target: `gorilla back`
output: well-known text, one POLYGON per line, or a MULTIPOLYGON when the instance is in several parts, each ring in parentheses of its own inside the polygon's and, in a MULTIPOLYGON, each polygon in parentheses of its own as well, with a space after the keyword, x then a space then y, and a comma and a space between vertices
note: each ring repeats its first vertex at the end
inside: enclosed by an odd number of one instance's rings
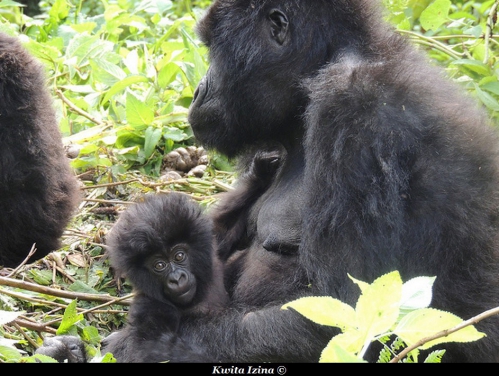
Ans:
POLYGON ((17 39, 0 33, 0 266, 13 267, 19 264, 28 254, 34 243, 37 250, 30 262, 39 259, 59 247, 59 240, 79 200, 79 189, 77 181, 69 167, 69 163, 62 146, 61 137, 50 96, 47 90, 43 68, 21 45, 17 39))
MULTIPOLYGON (((266 307, 245 321, 238 317, 232 318, 235 328, 244 332, 244 343, 208 344, 231 360, 315 360, 328 341, 299 321, 299 317, 284 319, 279 307, 282 296, 272 295, 293 271, 284 271, 258 264, 272 257, 272 265, 285 264, 285 256, 277 251, 291 243, 297 243, 299 266, 309 279, 310 289, 288 291, 289 298, 297 294, 329 295, 353 305, 360 293, 347 274, 368 282, 389 271, 399 270, 404 280, 420 275, 436 276, 432 306, 454 313, 465 319, 497 306, 499 302, 499 181, 498 138, 484 111, 455 84, 445 78, 442 70, 428 64, 428 59, 383 21, 377 2, 358 0, 216 0, 198 25, 198 34, 209 49, 210 69, 196 91, 189 117, 195 136, 203 145, 231 156, 262 141, 273 141, 283 145, 287 156, 276 178, 251 209, 249 228, 254 230, 246 250, 248 256, 229 290, 235 303, 266 307), (274 248, 267 248, 268 239, 273 239, 274 248), (272 336, 263 332, 272 325, 272 336), (268 307, 271 300, 275 303, 274 309, 268 307), (292 336, 303 337, 301 342, 292 336)), ((477 325, 488 337, 474 343, 442 346, 448 350, 443 359, 449 361, 497 361, 499 353, 499 320, 493 316, 477 325)))

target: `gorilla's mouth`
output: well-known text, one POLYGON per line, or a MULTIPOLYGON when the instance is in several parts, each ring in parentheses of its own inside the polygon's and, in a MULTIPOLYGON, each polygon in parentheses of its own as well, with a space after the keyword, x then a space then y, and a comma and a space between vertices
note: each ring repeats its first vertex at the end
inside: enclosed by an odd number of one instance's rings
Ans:
POLYGON ((171 300, 172 300, 177 304, 182 305, 184 306, 190 304, 193 300, 196 292, 196 288, 194 285, 193 287, 186 291, 186 292, 182 293, 179 295, 171 296, 171 300))

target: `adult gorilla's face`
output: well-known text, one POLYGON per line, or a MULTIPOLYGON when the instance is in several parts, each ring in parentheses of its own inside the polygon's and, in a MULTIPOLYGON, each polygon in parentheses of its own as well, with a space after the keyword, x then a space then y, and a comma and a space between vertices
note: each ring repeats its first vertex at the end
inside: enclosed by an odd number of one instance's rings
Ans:
POLYGON ((295 38, 295 13, 286 10, 286 1, 219 0, 214 2, 206 15, 197 26, 197 31, 202 41, 209 48, 210 68, 206 76, 200 83, 197 89, 190 109, 189 120, 197 140, 207 148, 214 148, 232 157, 245 146, 261 140, 281 140, 284 134, 288 134, 300 124, 299 115, 305 106, 304 95, 299 83, 303 73, 310 69, 310 62, 299 47, 308 32, 300 29, 301 36, 295 38))

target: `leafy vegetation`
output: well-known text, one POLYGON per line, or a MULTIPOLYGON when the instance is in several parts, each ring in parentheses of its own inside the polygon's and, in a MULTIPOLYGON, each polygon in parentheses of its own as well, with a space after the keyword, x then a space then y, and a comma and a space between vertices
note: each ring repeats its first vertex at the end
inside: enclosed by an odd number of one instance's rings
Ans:
MULTIPOLYGON (((355 308, 331 297, 304 297, 286 304, 281 308, 285 309, 292 308, 318 324, 341 328, 342 333, 332 338, 322 353, 320 362, 362 362, 363 358, 372 342, 379 341, 385 345, 380 355, 379 362, 388 362, 395 358, 395 354, 402 348, 415 345, 422 339, 431 337, 462 324, 463 320, 449 312, 428 308, 431 302, 434 277, 418 277, 410 280, 403 284, 399 273, 397 271, 380 276, 371 284, 349 277, 360 287, 361 293, 355 308), (390 343, 391 336, 397 336, 394 342, 390 343)), ((419 349, 424 350, 441 343, 452 342, 469 342, 481 339, 486 334, 478 332, 473 326, 466 326, 461 330, 428 340, 408 353, 403 362, 418 362, 419 349)), ((439 362, 446 350, 436 350, 428 355, 424 362, 439 362)))
MULTIPOLYGON (((130 285, 114 280, 104 253, 104 237, 119 212, 140 194, 155 191, 179 190, 188 193, 206 207, 215 202, 217 193, 229 189, 235 178, 230 161, 210 151, 204 173, 193 176, 187 171, 176 169, 174 177, 170 176, 169 153, 196 147, 186 116, 196 84, 207 69, 206 50, 197 40, 193 31, 195 22, 210 1, 200 0, 42 0, 38 11, 26 13, 22 5, 11 0, 0 0, 0 31, 19 36, 26 46, 46 67, 48 83, 74 170, 81 180, 85 198, 65 234, 63 247, 37 263, 21 266, 15 270, 0 269, 0 362, 34 362, 30 356, 46 334, 75 334, 84 339, 90 352, 99 362, 113 361, 109 356, 100 357, 99 342, 107 334, 123 325, 130 298, 130 285)), ((450 78, 459 82, 488 109, 492 119, 499 118, 499 72, 498 53, 497 0, 458 1, 442 0, 384 0, 388 19, 417 45, 426 50, 435 63, 445 67, 450 78)), ((357 358, 363 349, 352 351, 357 358)), ((377 339, 383 331, 373 334, 377 339)))

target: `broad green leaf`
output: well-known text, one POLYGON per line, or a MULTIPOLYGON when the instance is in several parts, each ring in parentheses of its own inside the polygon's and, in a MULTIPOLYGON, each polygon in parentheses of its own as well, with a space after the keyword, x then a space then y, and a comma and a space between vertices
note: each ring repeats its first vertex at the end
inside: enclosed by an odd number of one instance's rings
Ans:
MULTIPOLYGON (((448 312, 430 308, 425 308, 408 313, 403 317, 394 330, 394 333, 404 340, 407 345, 412 345, 424 338, 432 336, 444 330, 450 329, 461 323, 462 319, 455 315, 448 312)), ((421 346, 421 349, 427 349, 437 344, 449 342, 470 342, 478 340, 486 335, 477 331, 474 326, 468 326, 463 329, 446 336, 431 341, 421 346)))
POLYGON ((90 154, 98 150, 99 149, 98 145, 90 143, 88 143, 80 149, 80 155, 90 154))
POLYGON ((138 99, 131 93, 127 93, 126 100, 126 110, 127 120, 129 124, 134 125, 150 125, 154 119, 154 112, 152 108, 148 106, 145 102, 138 99))
POLYGON ((3 0, 1 1, 0 2, 0 8, 3 7, 8 7, 15 6, 23 7, 27 6, 21 3, 9 0, 3 0))
POLYGON ((451 0, 436 0, 431 4, 421 13, 420 18, 420 22, 422 27, 426 30, 436 30, 444 23, 448 20, 448 16, 451 5, 451 0))
POLYGON ((495 80, 491 80, 485 83, 480 82, 480 88, 484 90, 486 90, 494 94, 499 96, 499 83, 495 77, 492 78, 495 80))
POLYGON ((150 127, 148 127, 145 134, 145 138, 144 149, 145 157, 148 158, 151 156, 159 142, 162 136, 162 130, 158 128, 150 127))
POLYGON ((477 95, 481 102, 485 104, 485 106, 494 111, 499 111, 499 104, 497 100, 490 94, 489 93, 482 90, 480 88, 477 84, 474 84, 477 95))
POLYGON ((38 270, 34 269, 30 271, 30 276, 34 279, 36 283, 42 285, 47 286, 51 284, 53 276, 51 271, 47 270, 38 270))
POLYGON ((171 63, 167 63, 164 67, 162 67, 158 74, 158 84, 161 88, 165 88, 175 79, 176 75, 180 72, 180 68, 179 67, 176 63, 170 62, 171 63))
POLYGON ((348 342, 351 337, 340 334, 332 339, 324 349, 321 354, 319 361, 321 363, 356 363, 365 362, 363 359, 356 355, 358 351, 349 351, 348 348, 351 347, 346 341, 348 342))
POLYGON ((115 83, 106 93, 101 102, 101 104, 105 104, 113 97, 127 88, 133 84, 141 82, 148 82, 148 78, 142 75, 133 75, 125 78, 115 83))
POLYGON ((77 314, 77 301, 73 300, 66 308, 64 312, 63 318, 56 333, 57 335, 70 334, 76 335, 76 328, 73 326, 78 322, 84 318, 82 314, 77 314))
POLYGON ((66 58, 69 62, 72 58, 76 58, 76 63, 78 66, 87 62, 90 58, 94 59, 104 55, 112 51, 113 46, 109 42, 101 40, 98 36, 92 36, 84 34, 77 34, 70 42, 66 50, 66 58))
POLYGON ((94 345, 98 345, 102 339, 102 337, 100 336, 97 328, 93 326, 86 326, 83 330, 81 336, 82 339, 86 342, 94 345))
POLYGON ((64 19, 68 16, 69 12, 69 8, 68 4, 66 0, 56 0, 52 5, 49 11, 49 15, 54 18, 58 20, 60 20, 64 19))
POLYGON ((472 71, 473 72, 477 73, 482 76, 490 76, 491 72, 489 66, 480 61, 475 60, 471 59, 459 59, 451 62, 450 64, 458 66, 461 66, 472 71))
POLYGON ((364 331, 367 337, 370 338, 385 332, 389 330, 396 322, 399 315, 399 306, 402 294, 402 281, 399 273, 396 271, 384 275, 378 278, 370 285, 366 285, 354 279, 361 287, 362 293, 357 302, 355 311, 360 331, 364 331))
POLYGON ((176 142, 180 142, 188 139, 191 137, 182 130, 183 129, 172 127, 164 127, 163 130, 163 138, 168 139, 176 142))
POLYGON ((13 321, 18 317, 25 313, 26 312, 18 312, 6 311, 0 310, 0 326, 6 324, 7 324, 13 321))
POLYGON ((100 58, 91 60, 90 64, 94 81, 99 82, 110 87, 117 83, 121 81, 126 77, 126 73, 117 65, 109 61, 106 58, 102 57, 100 58))
POLYGON ((31 362, 38 363, 58 363, 58 361, 51 357, 43 354, 34 354, 34 355, 26 359, 31 363, 31 362))
POLYGON ((5 359, 10 361, 19 360, 21 359, 22 355, 19 350, 11 347, 3 346, 0 345, 0 359, 5 359))
POLYGON ((306 297, 297 299, 282 306, 282 309, 292 308, 315 323, 323 325, 338 327, 344 330, 349 327, 355 327, 358 325, 355 318, 355 312, 352 307, 338 300, 331 297, 322 297, 316 296, 314 297, 306 297))

